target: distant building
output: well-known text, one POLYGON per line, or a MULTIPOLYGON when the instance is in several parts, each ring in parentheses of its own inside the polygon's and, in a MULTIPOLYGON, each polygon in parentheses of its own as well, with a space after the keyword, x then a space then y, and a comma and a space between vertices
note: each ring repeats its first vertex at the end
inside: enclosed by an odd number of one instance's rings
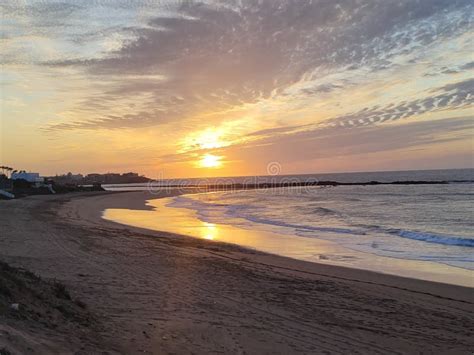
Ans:
POLYGON ((44 178, 40 177, 39 173, 25 172, 15 172, 11 174, 11 179, 14 180, 18 180, 22 179, 27 181, 31 183, 42 183, 44 182, 44 178))
POLYGON ((85 177, 81 174, 72 174, 71 172, 67 173, 69 174, 63 175, 64 178, 70 182, 75 182, 80 181, 85 177))
POLYGON ((127 178, 138 178, 139 176, 139 174, 138 173, 128 172, 130 173, 126 173, 122 174, 122 177, 127 178))
POLYGON ((39 173, 34 173, 22 171, 18 172, 13 172, 11 175, 11 180, 15 181, 16 180, 24 180, 32 184, 35 184, 32 186, 38 187, 42 186, 44 183, 44 178, 40 177, 39 173))
POLYGON ((81 185, 104 184, 115 184, 138 183, 144 183, 151 180, 138 174, 139 173, 130 172, 122 174, 118 173, 107 173, 103 174, 95 173, 91 173, 86 175, 78 174, 74 174, 70 172, 69 173, 61 175, 46 177, 46 180, 52 181, 56 184, 61 185, 66 185, 70 184, 75 185, 81 185))

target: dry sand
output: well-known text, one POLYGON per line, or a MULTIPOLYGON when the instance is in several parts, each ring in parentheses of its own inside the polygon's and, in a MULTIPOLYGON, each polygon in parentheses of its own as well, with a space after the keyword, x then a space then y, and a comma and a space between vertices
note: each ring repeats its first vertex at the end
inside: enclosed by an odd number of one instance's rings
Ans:
POLYGON ((0 259, 14 266, 26 268, 47 279, 56 279, 65 284, 74 299, 84 302, 96 321, 89 332, 82 327, 39 325, 31 320, 9 320, 2 315, 0 319, 0 346, 21 352, 46 353, 90 353, 97 351, 128 354, 147 353, 159 354, 224 353, 248 354, 337 353, 351 354, 394 353, 471 354, 474 348, 472 333, 474 327, 474 302, 472 289, 295 260, 259 253, 229 245, 170 234, 136 229, 100 219, 100 212, 106 208, 144 208, 144 200, 157 197, 143 192, 30 197, 12 201, 0 201, 0 259))

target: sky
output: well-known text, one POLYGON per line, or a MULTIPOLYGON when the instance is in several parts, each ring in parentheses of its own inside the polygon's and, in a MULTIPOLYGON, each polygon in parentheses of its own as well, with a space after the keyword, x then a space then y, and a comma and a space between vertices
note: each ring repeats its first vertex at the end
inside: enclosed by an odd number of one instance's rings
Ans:
POLYGON ((474 3, 470 0, 307 0, 201 1, 102 0, 48 1, 4 0, 1 4, 1 87, 0 164, 48 175, 67 173, 120 172, 135 171, 150 177, 197 177, 266 174, 270 165, 277 164, 283 174, 331 172, 400 170, 473 167, 474 79, 474 3))

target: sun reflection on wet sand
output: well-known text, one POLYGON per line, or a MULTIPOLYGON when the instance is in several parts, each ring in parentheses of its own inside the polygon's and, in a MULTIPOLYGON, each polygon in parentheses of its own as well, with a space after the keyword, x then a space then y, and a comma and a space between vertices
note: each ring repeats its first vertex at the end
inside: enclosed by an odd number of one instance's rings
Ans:
POLYGON ((369 270, 441 282, 463 284, 472 287, 472 275, 470 271, 430 262, 423 262, 378 256, 359 252, 348 249, 331 242, 314 238, 308 238, 262 230, 238 228, 232 225, 211 223, 203 221, 197 218, 196 212, 188 209, 167 206, 173 198, 163 198, 148 201, 147 205, 153 207, 153 210, 108 209, 103 212, 103 218, 122 224, 153 230, 180 234, 208 240, 234 244, 264 252, 302 260, 369 270))
POLYGON ((217 226, 214 224, 205 222, 201 222, 203 223, 203 230, 204 232, 202 236, 205 239, 209 240, 213 240, 217 239, 219 230, 217 226))
POLYGON ((198 219, 195 212, 186 209, 166 206, 171 200, 166 198, 147 201, 148 206, 152 206, 154 210, 107 209, 103 214, 103 218, 124 224, 159 231, 171 232, 204 239, 236 244, 276 254, 280 254, 284 251, 283 255, 303 259, 307 259, 320 254, 336 254, 335 245, 329 242, 308 238, 299 238, 295 240, 293 236, 258 230, 238 228, 231 225, 210 223, 198 219))

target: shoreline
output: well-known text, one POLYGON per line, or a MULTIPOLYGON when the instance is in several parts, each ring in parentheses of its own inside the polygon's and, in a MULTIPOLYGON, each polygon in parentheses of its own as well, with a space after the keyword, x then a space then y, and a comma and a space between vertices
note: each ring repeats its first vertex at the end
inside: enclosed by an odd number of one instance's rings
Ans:
MULTIPOLYGON (((134 207, 107 208, 104 212, 102 218, 108 221, 150 232, 166 232, 178 234, 200 239, 206 239, 214 243, 226 243, 277 257, 287 257, 294 260, 302 260, 321 265, 329 265, 358 270, 368 270, 386 275, 393 275, 418 280, 423 280, 467 287, 474 287, 473 271, 459 267, 441 264, 436 262, 415 260, 376 255, 342 246, 334 242, 316 238, 305 238, 280 234, 275 232, 246 229, 231 225, 202 222, 192 210, 167 206, 170 197, 155 198, 151 196, 143 199, 139 195, 131 193, 127 203, 133 203, 134 207)), ((221 191, 202 192, 212 193, 221 191)), ((97 210, 96 215, 101 214, 97 210)))
POLYGON ((474 325, 472 292, 471 288, 414 279, 337 266, 313 263, 247 250, 237 246, 121 225, 102 219, 99 212, 107 208, 141 208, 145 208, 143 201, 159 197, 141 192, 107 193, 31 198, 0 203, 1 221, 7 227, 5 237, 0 240, 0 259, 34 271, 43 277, 57 279, 63 282, 96 313, 101 316, 105 330, 100 334, 103 347, 112 349, 118 353, 136 353, 141 350, 151 353, 171 352, 200 353, 221 349, 226 352, 246 351, 263 353, 314 352, 330 351, 335 352, 438 352, 469 353, 473 346, 468 329, 474 325), (110 336, 115 331, 121 336, 110 336), (279 328, 279 334, 270 331, 279 328))
POLYGON ((363 283, 377 283, 384 279, 384 286, 392 287, 400 282, 406 283, 408 289, 418 292, 432 294, 439 293, 439 297, 452 291, 445 292, 444 288, 450 288, 459 289, 460 301, 472 301, 472 288, 467 286, 419 279, 415 278, 344 266, 319 263, 306 261, 260 251, 231 243, 211 241, 177 233, 153 230, 107 220, 102 217, 101 212, 107 208, 124 208, 129 205, 131 209, 150 211, 154 208, 145 204, 147 199, 160 199, 180 195, 181 192, 170 191, 165 195, 151 195, 143 190, 139 192, 112 192, 110 196, 106 193, 99 196, 87 196, 85 201, 91 201, 90 198, 95 199, 94 203, 84 206, 80 200, 70 200, 69 210, 58 212, 61 216, 67 218, 71 221, 71 212, 73 212, 75 221, 82 225, 86 223, 90 226, 98 226, 102 224, 129 232, 133 231, 151 237, 161 237, 165 235, 169 238, 188 239, 186 240, 200 242, 211 249, 216 245, 220 248, 239 253, 250 254, 255 258, 262 259, 264 263, 270 263, 275 267, 287 268, 287 265, 298 265, 292 270, 310 274, 313 273, 320 276, 340 278, 363 283), (133 198, 121 199, 121 194, 144 196, 142 198, 133 198), (111 200, 107 197, 114 195, 111 200), (319 273, 323 269, 323 274, 319 273))

